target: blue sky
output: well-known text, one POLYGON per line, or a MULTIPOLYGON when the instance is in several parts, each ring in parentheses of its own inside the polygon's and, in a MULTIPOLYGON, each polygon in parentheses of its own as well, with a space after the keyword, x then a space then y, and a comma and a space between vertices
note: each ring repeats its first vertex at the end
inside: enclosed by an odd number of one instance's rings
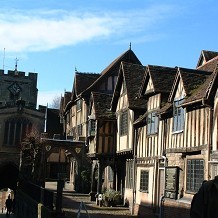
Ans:
POLYGON ((133 50, 143 65, 152 64, 172 67, 177 66, 195 68, 201 51, 206 50, 218 51, 217 37, 218 33, 217 22, 217 12, 218 4, 216 0, 111 0, 16 0, 1 0, 0 17, 0 68, 9 69, 14 69, 16 57, 18 60, 18 70, 28 72, 38 72, 38 103, 43 105, 50 104, 55 96, 60 96, 66 91, 72 91, 75 68, 80 72, 90 72, 99 73, 117 57, 129 48, 130 41, 133 50))

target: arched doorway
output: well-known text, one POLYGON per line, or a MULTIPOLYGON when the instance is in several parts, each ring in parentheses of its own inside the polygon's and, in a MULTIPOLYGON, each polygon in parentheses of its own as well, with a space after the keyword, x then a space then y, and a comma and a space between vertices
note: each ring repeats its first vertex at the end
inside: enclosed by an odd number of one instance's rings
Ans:
POLYGON ((4 209, 5 202, 9 194, 13 200, 14 199, 16 193, 18 180, 19 174, 19 170, 18 166, 13 163, 9 162, 8 163, 4 163, 0 165, 0 203, 0 207, 3 213, 3 207, 4 209))

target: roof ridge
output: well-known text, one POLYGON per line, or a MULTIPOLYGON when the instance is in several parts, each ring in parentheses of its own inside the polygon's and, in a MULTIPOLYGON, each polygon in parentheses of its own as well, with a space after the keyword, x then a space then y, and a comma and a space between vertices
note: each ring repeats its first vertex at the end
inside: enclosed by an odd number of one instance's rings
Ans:
POLYGON ((196 68, 198 70, 200 68, 201 68, 206 65, 217 59, 218 59, 218 56, 215 57, 204 63, 196 68))
POLYGON ((100 73, 90 72, 78 72, 77 70, 76 74, 83 75, 98 75, 100 73))

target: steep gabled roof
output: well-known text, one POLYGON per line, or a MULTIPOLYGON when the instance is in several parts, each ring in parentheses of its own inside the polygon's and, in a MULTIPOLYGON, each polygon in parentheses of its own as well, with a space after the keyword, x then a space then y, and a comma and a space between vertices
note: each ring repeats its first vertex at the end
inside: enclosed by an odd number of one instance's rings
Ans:
POLYGON ((70 103, 71 96, 71 92, 67 92, 67 91, 63 94, 65 95, 61 97, 60 109, 60 113, 64 113, 65 108, 67 105, 69 101, 70 103))
POLYGON ((117 58, 107 67, 102 71, 100 77, 86 89, 83 93, 83 94, 87 94, 91 92, 92 91, 99 91, 98 88, 99 86, 105 78, 110 76, 112 75, 117 76, 119 71, 120 63, 123 61, 131 63, 141 64, 141 63, 135 54, 130 48, 129 50, 128 50, 122 54, 117 58))
POLYGON ((74 79, 74 83, 72 93, 72 100, 74 100, 93 83, 99 78, 100 74, 88 73, 76 72, 75 75, 74 79))
POLYGON ((186 98, 183 104, 183 106, 185 106, 193 103, 199 101, 205 101, 210 99, 210 98, 212 94, 212 98, 213 98, 218 86, 218 68, 216 68, 213 73, 209 76, 207 76, 207 79, 197 88, 193 90, 191 95, 189 96, 191 97, 186 98))
POLYGON ((112 101, 112 110, 115 111, 120 95, 122 85, 124 80, 126 84, 126 90, 128 98, 129 108, 132 109, 140 109, 145 110, 146 106, 146 101, 143 99, 136 98, 145 72, 145 67, 141 65, 137 64, 122 62, 120 66, 120 69, 117 82, 114 93, 112 101))
POLYGON ((181 79, 183 83, 184 89, 186 94, 186 98, 193 94, 193 90, 197 89, 200 85, 204 83, 207 78, 211 75, 211 72, 197 70, 193 69, 183 68, 179 67, 178 70, 171 92, 169 98, 169 102, 173 102, 173 100, 177 87, 179 80, 181 79))
POLYGON ((218 52, 212 51, 202 50, 197 64, 196 68, 198 68, 204 65, 209 61, 218 56, 218 52))
POLYGON ((178 87, 179 81, 182 80, 186 96, 185 97, 185 103, 188 99, 188 101, 192 101, 196 98, 199 98, 196 96, 195 98, 196 92, 196 90, 200 90, 200 86, 201 88, 202 86, 210 76, 211 74, 211 72, 203 71, 192 69, 183 68, 179 67, 173 83, 171 91, 169 96, 168 101, 158 112, 159 115, 164 114, 172 111, 172 106, 177 87, 178 87))
POLYGON ((216 57, 210 60, 204 64, 198 67, 197 69, 200 70, 211 72, 213 72, 216 67, 218 63, 218 56, 216 56, 216 57))
POLYGON ((149 81, 149 78, 151 78, 153 86, 154 86, 153 93, 170 93, 175 76, 177 72, 177 69, 168 67, 152 65, 148 65, 146 68, 146 72, 144 75, 143 81, 142 85, 140 89, 139 96, 143 96, 144 94, 146 95, 145 91, 149 81))
POLYGON ((91 99, 93 102, 95 113, 95 119, 112 120, 116 119, 116 117, 115 113, 110 110, 110 106, 112 98, 112 95, 103 93, 96 92, 92 92, 91 95, 91 99))

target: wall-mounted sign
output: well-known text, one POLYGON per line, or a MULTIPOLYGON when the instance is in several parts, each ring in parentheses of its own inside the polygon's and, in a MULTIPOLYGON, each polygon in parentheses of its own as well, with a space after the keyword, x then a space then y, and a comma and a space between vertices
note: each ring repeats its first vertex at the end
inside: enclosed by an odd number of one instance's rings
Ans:
POLYGON ((165 196, 166 198, 177 199, 179 184, 179 167, 166 167, 165 172, 165 196))

